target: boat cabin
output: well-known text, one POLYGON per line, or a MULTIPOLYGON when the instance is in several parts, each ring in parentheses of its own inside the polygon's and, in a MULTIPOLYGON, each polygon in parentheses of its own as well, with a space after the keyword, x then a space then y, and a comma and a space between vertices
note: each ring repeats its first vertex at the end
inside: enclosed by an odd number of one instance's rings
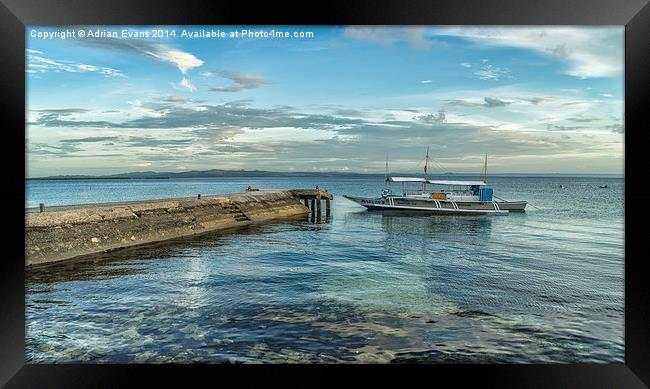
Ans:
POLYGON ((483 181, 465 181, 443 180, 431 180, 419 177, 387 177, 386 181, 387 186, 382 193, 382 197, 422 199, 446 200, 451 201, 467 201, 471 202, 476 201, 492 201, 493 193, 493 189, 487 186, 487 183, 483 181), (394 190, 391 184, 398 184, 401 183, 401 190, 394 190))

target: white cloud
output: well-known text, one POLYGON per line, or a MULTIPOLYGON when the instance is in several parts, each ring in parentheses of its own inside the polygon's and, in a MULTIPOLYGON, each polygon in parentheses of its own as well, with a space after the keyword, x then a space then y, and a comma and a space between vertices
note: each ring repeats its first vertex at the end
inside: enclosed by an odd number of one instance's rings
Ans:
POLYGON ((79 42, 82 44, 97 47, 114 51, 119 50, 129 52, 135 54, 153 58, 157 60, 175 65, 183 74, 192 69, 203 65, 203 61, 190 53, 182 51, 168 45, 145 40, 131 39, 86 39, 79 42))
POLYGON ((179 84, 172 82, 170 84, 174 89, 182 91, 187 91, 194 92, 198 89, 186 78, 182 78, 179 84))
POLYGON ((204 62, 193 55, 189 53, 174 49, 165 45, 154 45, 155 50, 144 51, 145 53, 157 59, 171 63, 177 66, 180 71, 184 74, 186 74, 188 70, 201 66, 204 62))
POLYGON ((267 128, 263 130, 256 129, 244 128, 242 132, 237 134, 233 137, 233 141, 238 142, 257 143, 265 141, 274 143, 287 141, 314 142, 312 141, 332 139, 338 133, 331 130, 324 130, 308 128, 282 127, 275 127, 273 128, 267 128))
POLYGON ((491 80, 498 81, 501 77, 509 74, 509 70, 504 68, 497 67, 492 65, 484 65, 482 68, 474 73, 477 77, 483 80, 491 80))
POLYGON ((127 101, 128 104, 132 106, 128 111, 130 114, 134 114, 138 116, 147 117, 163 117, 166 113, 164 110, 154 109, 145 106, 141 100, 137 99, 127 101))
POLYGON ((118 77, 125 77, 119 70, 107 67, 98 66, 67 61, 55 60, 49 58, 43 57, 44 53, 39 51, 27 49, 27 73, 34 73, 58 72, 81 73, 92 72, 101 74, 105 76, 118 77), (34 55, 34 53, 42 54, 40 55, 34 55))
POLYGON ((620 74, 623 69, 623 29, 608 27, 555 27, 544 27, 522 28, 518 27, 454 28, 448 28, 432 30, 433 34, 463 37, 486 45, 518 47, 535 50, 560 59, 567 61, 569 65, 565 72, 570 75, 581 78, 600 77, 607 77, 620 74))
POLYGON ((465 62, 463 63, 462 63, 459 65, 466 68, 470 68, 473 66, 469 63, 465 62))
POLYGON ((180 86, 186 89, 187 89, 192 92, 196 90, 196 88, 188 79, 184 78, 182 78, 180 86))

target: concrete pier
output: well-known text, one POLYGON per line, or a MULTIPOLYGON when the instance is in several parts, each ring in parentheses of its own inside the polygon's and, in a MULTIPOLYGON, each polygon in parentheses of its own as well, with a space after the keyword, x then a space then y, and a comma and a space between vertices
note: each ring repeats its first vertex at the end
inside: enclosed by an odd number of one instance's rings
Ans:
POLYGON ((66 206, 52 206, 26 209, 26 266, 57 262, 91 254, 112 251, 122 248, 156 242, 277 219, 288 218, 308 214, 311 210, 300 202, 301 198, 292 191, 267 191, 261 190, 223 196, 198 196, 189 198, 66 206))

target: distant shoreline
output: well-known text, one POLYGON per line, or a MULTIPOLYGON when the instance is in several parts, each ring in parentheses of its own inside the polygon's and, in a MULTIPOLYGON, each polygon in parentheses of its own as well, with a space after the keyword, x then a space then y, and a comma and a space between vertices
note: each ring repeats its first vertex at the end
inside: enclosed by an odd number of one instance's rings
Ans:
POLYGON ((94 176, 72 177, 61 177, 56 176, 52 177, 44 177, 26 178, 26 180, 34 180, 39 181, 39 180, 43 181, 45 180, 50 181, 54 181, 58 180, 62 181, 67 180, 124 180, 155 179, 170 179, 170 177, 140 177, 136 178, 130 177, 121 177, 99 176, 94 176))
MULTIPOLYGON (((26 181, 62 181, 85 180, 131 180, 154 179, 213 178, 241 178, 280 177, 348 177, 346 178, 384 176, 384 173, 331 172, 279 172, 235 170, 210 170, 208 171, 166 172, 136 172, 97 176, 85 175, 75 175, 36 177, 27 177, 26 181)), ((563 177, 624 178, 624 174, 606 173, 495 173, 488 176, 490 177, 563 177)), ((480 173, 440 173, 429 175, 433 177, 440 176, 455 177, 481 177, 480 173)), ((391 176, 418 176, 421 174, 405 173, 396 173, 390 173, 391 176)))

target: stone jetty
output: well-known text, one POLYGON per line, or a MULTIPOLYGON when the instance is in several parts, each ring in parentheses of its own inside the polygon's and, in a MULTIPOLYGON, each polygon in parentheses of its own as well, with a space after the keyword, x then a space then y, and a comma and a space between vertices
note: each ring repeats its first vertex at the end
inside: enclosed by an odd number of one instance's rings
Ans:
POLYGON ((198 195, 192 198, 187 198, 64 206, 48 206, 44 205, 26 210, 25 254, 27 267, 57 262, 133 246, 157 242, 257 223, 309 214, 311 210, 300 202, 306 199, 326 199, 329 208, 330 195, 319 190, 248 190, 244 193, 219 196, 198 195))

